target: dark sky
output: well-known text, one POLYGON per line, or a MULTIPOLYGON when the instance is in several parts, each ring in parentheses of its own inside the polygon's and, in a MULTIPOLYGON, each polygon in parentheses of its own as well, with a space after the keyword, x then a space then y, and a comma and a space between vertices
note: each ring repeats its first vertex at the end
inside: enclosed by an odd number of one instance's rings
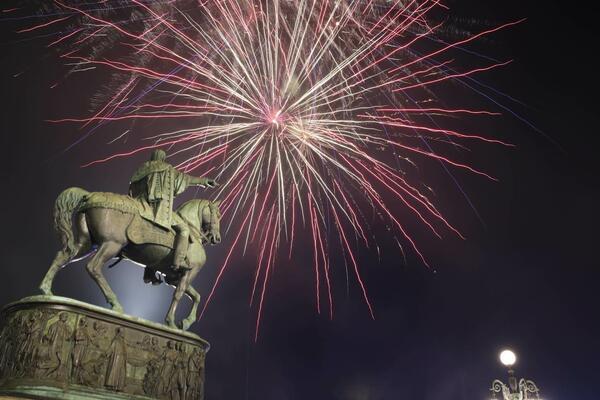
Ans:
MULTIPOLYGON (((460 400, 487 399, 490 381, 505 374, 497 361, 497 352, 508 345, 519 354, 517 373, 536 380, 546 400, 596 400, 600 353, 597 242, 599 188, 596 161, 598 70, 593 62, 599 33, 591 11, 566 1, 450 1, 450 17, 470 28, 527 18, 526 22, 480 43, 478 48, 495 57, 515 59, 514 64, 479 78, 528 105, 512 107, 545 133, 541 134, 509 115, 480 127, 517 145, 517 149, 481 148, 480 163, 501 180, 497 183, 461 175, 461 181, 485 223, 481 223, 451 184, 437 186, 447 190, 445 210, 469 238, 422 242, 437 274, 415 261, 403 266, 395 249, 384 242, 380 261, 370 252, 359 253, 377 317, 372 321, 356 289, 337 299, 335 320, 316 315, 309 267, 302 258, 278 265, 267 298, 259 342, 253 343, 254 311, 247 308, 254 259, 237 260, 204 318, 193 330, 211 342, 207 374, 207 399, 243 399, 388 400, 397 399, 460 400)), ((85 88, 96 83, 78 77, 54 90, 49 88, 60 72, 55 59, 46 55, 42 42, 16 42, 15 25, 0 18, 1 136, 4 162, 1 170, 3 267, 1 305, 34 293, 58 245, 52 229, 51 210, 54 199, 64 187, 80 186, 90 190, 126 192, 129 174, 144 156, 98 168, 79 168, 105 141, 95 138, 67 153, 60 152, 78 136, 77 128, 67 125, 51 125, 43 121, 51 117, 81 114, 86 108, 85 88)), ((126 265, 106 273, 128 312, 160 321, 166 310, 171 289, 144 287, 138 267, 126 265)), ((79 263, 59 273, 54 292, 103 305, 102 297, 79 263)), ((210 249, 209 262, 194 284, 204 296, 208 293, 218 266, 210 261, 222 259, 226 244, 210 249)))

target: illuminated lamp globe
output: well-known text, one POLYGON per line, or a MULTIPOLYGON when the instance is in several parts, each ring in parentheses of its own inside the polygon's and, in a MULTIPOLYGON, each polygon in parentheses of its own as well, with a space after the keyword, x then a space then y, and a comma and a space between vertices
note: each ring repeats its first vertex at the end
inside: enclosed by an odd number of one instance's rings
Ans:
POLYGON ((506 366, 509 367, 513 366, 516 362, 517 358, 515 353, 513 351, 509 350, 503 350, 500 354, 499 358, 500 358, 501 363, 506 366))

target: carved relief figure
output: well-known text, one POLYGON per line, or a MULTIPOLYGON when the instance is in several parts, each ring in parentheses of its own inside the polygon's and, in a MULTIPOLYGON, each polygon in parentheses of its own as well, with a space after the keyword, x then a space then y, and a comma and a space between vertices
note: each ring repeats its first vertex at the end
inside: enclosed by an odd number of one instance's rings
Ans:
POLYGON ((12 355, 13 353, 12 349, 15 344, 15 339, 16 333, 14 324, 17 319, 13 317, 11 321, 7 322, 7 324, 2 334, 2 340, 0 343, 0 368, 3 376, 7 375, 11 370, 13 359, 12 355))
POLYGON ((12 349, 13 354, 11 355, 12 363, 12 367, 14 371, 17 376, 21 375, 22 369, 22 350, 27 338, 27 327, 28 323, 25 312, 19 313, 15 323, 14 342, 11 351, 12 349))
POLYGON ((105 326, 101 323, 98 321, 94 321, 93 326, 93 336, 92 340, 95 341, 104 336, 107 330, 106 326, 105 326))
POLYGON ((104 385, 107 359, 106 355, 108 344, 105 344, 107 328, 104 324, 96 320, 92 323, 83 317, 79 321, 77 329, 75 333, 73 350, 71 354, 71 358, 73 365, 71 371, 71 378, 73 382, 95 387, 100 387, 104 385), (84 324, 85 328, 80 325, 84 324))
POLYGON ((67 323, 68 317, 67 313, 61 312, 58 319, 49 328, 44 341, 47 346, 48 350, 43 366, 48 377, 57 377, 66 375, 66 370, 68 358, 66 352, 72 332, 67 323))
POLYGON ((145 394, 154 397, 158 395, 158 387, 160 382, 161 368, 160 359, 156 358, 152 359, 148 362, 146 372, 144 376, 142 386, 145 394))
POLYGON ((187 359, 184 347, 182 343, 177 343, 176 348, 178 353, 177 358, 174 363, 173 372, 171 379, 170 390, 171 400, 185 400, 186 396, 186 392, 187 386, 186 381, 187 363, 187 359))
POLYGON ((163 359, 162 356, 162 350, 157 337, 152 337, 151 340, 148 336, 149 343, 146 342, 145 337, 142 343, 146 344, 146 349, 150 358, 147 364, 142 386, 145 393, 150 396, 157 396, 159 392, 159 388, 161 381, 161 372, 163 359))
POLYGON ((16 376, 22 376, 24 368, 24 348, 27 343, 28 333, 30 322, 27 314, 23 313, 20 313, 19 322, 17 326, 15 344, 13 348, 14 353, 13 358, 13 364, 14 372, 16 376))
POLYGON ((8 334, 8 327, 9 326, 5 325, 0 329, 0 378, 2 378, 4 374, 5 369, 4 365, 5 361, 5 354, 8 337, 7 332, 8 334))
POLYGON ((160 346, 158 338, 154 337, 152 337, 151 342, 151 351, 153 354, 157 354, 161 353, 161 346, 160 346))
POLYGON ((169 394, 171 386, 171 379, 173 375, 175 367, 175 364, 178 358, 178 353, 175 347, 175 343, 170 340, 167 343, 167 347, 161 357, 161 373, 159 386, 158 391, 159 394, 169 394))
POLYGON ((51 352, 51 346, 49 340, 47 336, 42 336, 41 342, 37 352, 37 357, 38 369, 36 372, 35 377, 40 377, 40 378, 48 376, 52 370, 56 369, 58 365, 50 356, 51 352))
POLYGON ((24 374, 28 374, 32 373, 36 363, 38 349, 41 343, 45 321, 43 319, 43 314, 39 311, 29 313, 29 319, 28 319, 26 335, 21 351, 21 357, 22 371, 24 374))
POLYGON ((81 373, 81 380, 84 385, 95 387, 102 387, 101 378, 104 376, 106 360, 103 356, 95 359, 89 359, 84 363, 80 365, 81 373))
POLYGON ((199 400, 203 394, 204 372, 204 353, 197 348, 195 348, 189 358, 187 372, 187 395, 189 400, 199 400))
POLYGON ((109 351, 108 363, 105 381, 105 386, 111 390, 122 391, 126 384, 127 358, 126 348, 127 346, 123 331, 122 329, 117 327, 115 330, 115 336, 112 341, 109 351))
POLYGON ((148 335, 144 335, 142 341, 137 343, 142 350, 146 351, 150 351, 151 349, 152 344, 151 341, 151 337, 148 335))
POLYGON ((73 349, 71 355, 72 366, 71 373, 71 379, 77 383, 83 383, 83 377, 81 364, 85 361, 88 347, 89 347, 91 339, 88 330, 88 323, 86 317, 81 317, 76 328, 73 339, 74 341, 73 349))

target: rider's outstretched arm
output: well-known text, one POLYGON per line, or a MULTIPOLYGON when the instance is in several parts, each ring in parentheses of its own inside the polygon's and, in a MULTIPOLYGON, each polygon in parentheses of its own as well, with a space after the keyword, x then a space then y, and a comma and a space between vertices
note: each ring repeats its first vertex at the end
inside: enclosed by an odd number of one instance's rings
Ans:
POLYGON ((218 186, 218 184, 214 179, 205 177, 191 177, 190 176, 189 185, 193 186, 212 187, 218 186))

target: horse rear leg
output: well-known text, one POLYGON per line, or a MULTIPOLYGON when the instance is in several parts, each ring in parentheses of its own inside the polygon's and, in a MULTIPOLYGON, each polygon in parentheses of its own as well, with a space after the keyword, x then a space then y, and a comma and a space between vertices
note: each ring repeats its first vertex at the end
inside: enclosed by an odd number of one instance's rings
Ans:
POLYGON ((187 318, 182 321, 182 330, 188 330, 192 324, 196 322, 197 318, 197 312, 199 304, 200 304, 201 296, 190 283, 184 293, 192 300, 193 304, 189 314, 187 318))
POLYGON ((84 258, 88 257, 91 253, 91 241, 84 214, 78 214, 76 222, 76 228, 77 240, 73 248, 68 248, 60 250, 56 255, 44 278, 39 287, 43 294, 48 295, 52 295, 51 287, 56 274, 59 270, 75 260, 77 257, 84 258))
POLYGON ((56 255, 51 265, 46 274, 39 287, 44 295, 51 295, 53 294, 51 289, 54 278, 57 272, 65 265, 70 261, 71 257, 68 251, 60 250, 56 255))
POLYGON ((102 272, 102 268, 107 261, 119 254, 122 248, 122 244, 109 241, 101 244, 97 251, 88 264, 86 268, 88 272, 101 289, 107 301, 112 307, 114 311, 122 313, 123 309, 117 299, 116 295, 111 288, 102 272))

